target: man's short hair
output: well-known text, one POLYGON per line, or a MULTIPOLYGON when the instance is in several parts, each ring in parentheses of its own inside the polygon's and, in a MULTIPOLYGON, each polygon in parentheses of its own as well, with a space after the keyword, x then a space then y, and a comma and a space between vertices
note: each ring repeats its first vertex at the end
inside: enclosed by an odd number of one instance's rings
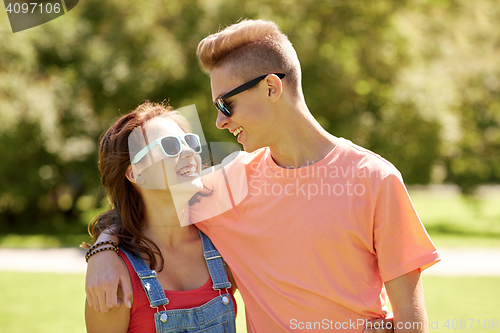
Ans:
POLYGON ((300 64, 296 53, 291 43, 274 22, 263 20, 249 20, 245 19, 203 39, 198 45, 197 54, 202 69, 208 74, 215 68, 227 65, 235 76, 247 81, 265 74, 276 73, 284 73, 293 94, 297 92, 301 93, 300 83, 301 79, 300 64))

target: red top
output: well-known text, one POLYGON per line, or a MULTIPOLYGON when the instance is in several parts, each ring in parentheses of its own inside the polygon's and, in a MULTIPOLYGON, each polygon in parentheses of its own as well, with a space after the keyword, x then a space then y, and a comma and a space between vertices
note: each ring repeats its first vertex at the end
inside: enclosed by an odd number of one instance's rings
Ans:
MULTIPOLYGON (((154 314, 157 312, 157 308, 151 308, 146 294, 142 286, 141 282, 132 265, 125 254, 120 251, 119 254, 126 264, 131 278, 132 283, 134 300, 131 311, 128 333, 156 333, 154 318, 154 314)), ((211 276, 204 285, 196 289, 184 291, 174 291, 164 290, 166 296, 169 300, 169 304, 166 307, 167 310, 180 309, 186 309, 200 306, 211 300, 219 295, 219 291, 212 288, 213 284, 211 276)), ((232 288, 229 288, 228 291, 233 301, 236 314, 236 302, 232 294, 232 288)), ((163 306, 159 306, 159 311, 164 311, 163 306)), ((220 291, 225 294, 225 289, 220 291)))

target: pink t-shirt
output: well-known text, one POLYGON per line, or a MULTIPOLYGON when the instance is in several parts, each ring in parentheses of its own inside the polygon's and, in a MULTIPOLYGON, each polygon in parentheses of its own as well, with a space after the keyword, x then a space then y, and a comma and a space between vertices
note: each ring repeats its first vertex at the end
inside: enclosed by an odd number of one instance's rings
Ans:
POLYGON ((230 192, 232 197, 238 197, 238 189, 241 185, 241 175, 245 175, 248 193, 243 199, 231 200, 232 208, 217 216, 205 219, 206 208, 217 204, 212 200, 220 200, 220 194, 205 198, 191 209, 190 216, 200 229, 209 236, 230 267, 246 306, 248 332, 319 331, 334 329, 344 332, 362 332, 366 319, 381 318, 384 299, 381 295, 383 283, 417 269, 423 270, 440 260, 438 254, 427 234, 411 202, 400 174, 394 166, 379 156, 344 139, 339 139, 336 147, 321 161, 298 169, 282 169, 273 160, 267 147, 248 154, 242 154, 224 168, 225 176, 211 177, 214 191, 230 192), (223 177, 228 184, 227 189, 219 184, 223 177))

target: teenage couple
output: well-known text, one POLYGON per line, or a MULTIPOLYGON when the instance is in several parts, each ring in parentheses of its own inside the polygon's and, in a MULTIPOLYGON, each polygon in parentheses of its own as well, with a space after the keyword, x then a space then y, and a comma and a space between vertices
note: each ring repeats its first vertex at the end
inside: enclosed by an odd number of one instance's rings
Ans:
POLYGON ((302 91, 299 59, 289 40, 272 21, 245 20, 201 40, 197 53, 202 69, 210 75, 213 101, 218 111, 216 125, 233 133, 246 151, 200 180, 202 143, 181 115, 162 105, 147 103, 119 119, 102 137, 98 165, 113 209, 95 218, 92 225, 95 247, 89 251, 86 287, 87 295, 86 319, 88 332, 234 332, 235 303, 232 294, 237 286, 245 303, 248 332, 340 331, 345 332, 362 332, 376 320, 369 332, 428 332, 420 272, 439 261, 439 256, 413 207, 399 172, 383 158, 344 139, 335 137, 324 130, 308 110, 302 91), (206 214, 220 204, 220 199, 229 202, 228 209, 218 214, 206 214), (393 320, 384 320, 388 299, 392 308, 393 320), (118 307, 122 299, 126 306, 118 307))

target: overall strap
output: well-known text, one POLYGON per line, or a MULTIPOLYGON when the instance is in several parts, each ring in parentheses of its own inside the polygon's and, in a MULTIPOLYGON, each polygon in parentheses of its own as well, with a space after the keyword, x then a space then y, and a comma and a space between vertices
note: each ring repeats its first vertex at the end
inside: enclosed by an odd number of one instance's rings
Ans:
POLYGON ((211 277, 214 284, 213 289, 217 290, 230 288, 231 284, 228 280, 227 272, 225 268, 225 263, 218 251, 213 244, 209 238, 203 232, 199 231, 203 246, 204 255, 208 268, 211 277))
POLYGON ((161 305, 165 305, 169 303, 169 301, 166 297, 165 293, 162 287, 157 278, 157 274, 155 270, 151 270, 143 259, 139 258, 138 253, 136 257, 131 253, 124 249, 120 245, 120 250, 125 253, 132 265, 139 278, 148 298, 151 307, 155 308, 161 305))

